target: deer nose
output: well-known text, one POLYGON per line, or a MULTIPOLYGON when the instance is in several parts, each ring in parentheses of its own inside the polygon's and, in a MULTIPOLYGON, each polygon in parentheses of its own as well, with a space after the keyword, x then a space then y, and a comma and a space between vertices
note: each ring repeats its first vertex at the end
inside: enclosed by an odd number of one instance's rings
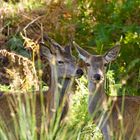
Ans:
POLYGON ((99 74, 95 74, 94 77, 94 79, 99 81, 101 79, 101 75, 99 74))
POLYGON ((77 69, 76 74, 82 76, 84 73, 82 69, 77 69))

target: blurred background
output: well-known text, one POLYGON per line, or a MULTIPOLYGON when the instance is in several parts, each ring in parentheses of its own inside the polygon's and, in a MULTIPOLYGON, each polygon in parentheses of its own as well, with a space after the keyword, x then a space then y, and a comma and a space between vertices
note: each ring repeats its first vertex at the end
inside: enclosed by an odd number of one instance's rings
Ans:
POLYGON ((41 37, 41 32, 46 33, 57 41, 61 44, 68 42, 70 37, 75 40, 78 44, 86 50, 93 54, 103 54, 107 50, 113 46, 116 42, 120 42, 121 46, 121 50, 120 55, 111 67, 113 71, 109 74, 113 74, 116 82, 126 89, 126 94, 137 95, 135 94, 140 94, 140 13, 140 0, 74 0, 12 0, 1 0, 0 9, 0 48, 6 48, 28 57, 28 52, 24 49, 23 44, 24 41, 20 34, 20 32, 26 33, 26 36, 34 41, 38 41, 41 37))
MULTIPOLYGON (((26 49, 41 40, 42 40, 43 35, 48 34, 52 38, 62 45, 66 44, 71 39, 75 40, 81 47, 92 54, 104 54, 109 49, 119 42, 121 48, 119 56, 113 63, 109 65, 107 75, 107 87, 106 85, 107 94, 114 95, 120 95, 124 94, 131 95, 140 95, 140 0, 0 0, 0 49, 6 49, 28 58, 31 58, 30 51, 26 49)), ((86 140, 91 139, 93 134, 97 131, 97 140, 101 137, 100 131, 96 128, 88 114, 87 108, 88 92, 86 78, 83 77, 79 80, 77 80, 77 85, 76 92, 72 98, 72 103, 69 115, 69 121, 65 125, 61 127, 57 133, 57 139, 86 140)), ((50 140, 56 137, 56 132, 52 133, 46 137, 50 140)), ((6 87, 0 85, 0 90, 4 90, 6 87)), ((0 131, 0 138, 6 135, 0 131)), ((4 66, 0 63, 0 69, 4 66)))

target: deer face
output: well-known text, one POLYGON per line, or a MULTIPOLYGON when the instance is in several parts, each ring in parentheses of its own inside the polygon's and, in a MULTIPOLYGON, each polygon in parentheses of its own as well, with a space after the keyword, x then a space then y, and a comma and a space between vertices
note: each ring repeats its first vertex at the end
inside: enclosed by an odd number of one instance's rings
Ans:
POLYGON ((60 79, 62 77, 69 78, 76 77, 78 78, 82 76, 83 74, 83 73, 82 69, 78 68, 78 66, 77 66, 75 57, 72 56, 70 52, 71 51, 66 51, 66 47, 68 50, 68 47, 71 48, 69 47, 71 46, 66 46, 63 50, 62 52, 62 50, 57 52, 55 56, 55 62, 57 70, 57 73, 60 79))
POLYGON ((59 79, 64 78, 68 78, 68 79, 72 78, 76 78, 76 77, 78 78, 82 76, 83 74, 83 70, 77 66, 75 57, 71 54, 71 46, 69 44, 64 47, 61 46, 53 40, 49 38, 49 41, 51 45, 51 48, 47 47, 45 44, 41 44, 43 45, 41 48, 42 55, 46 57, 50 64, 50 66, 51 66, 56 70, 56 74, 58 78, 59 79))
POLYGON ((85 66, 87 71, 88 79, 90 82, 97 83, 102 82, 104 79, 104 60, 102 56, 94 55, 90 55, 88 59, 86 60, 85 61, 85 66))
POLYGON ((105 70, 105 65, 112 61, 116 59, 117 55, 118 55, 119 49, 118 45, 117 45, 107 52, 106 54, 102 55, 93 55, 89 53, 81 48, 76 44, 74 44, 78 52, 80 57, 85 63, 85 69, 87 70, 88 80, 89 99, 88 102, 88 110, 91 115, 97 110, 101 107, 105 105, 102 104, 106 104, 105 95, 103 91, 103 85, 105 70))
POLYGON ((104 80, 105 66, 110 62, 116 59, 117 56, 120 49, 118 44, 107 52, 106 51, 105 55, 93 55, 89 53, 81 48, 76 44, 73 45, 75 45, 80 57, 85 63, 85 67, 87 71, 88 79, 90 82, 97 83, 102 83, 104 80))

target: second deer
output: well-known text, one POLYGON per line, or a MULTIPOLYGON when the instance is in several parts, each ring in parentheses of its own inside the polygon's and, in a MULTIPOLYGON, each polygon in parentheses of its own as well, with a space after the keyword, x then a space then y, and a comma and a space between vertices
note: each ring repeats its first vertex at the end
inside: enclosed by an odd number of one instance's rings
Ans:
POLYGON ((115 97, 107 96, 105 92, 104 86, 104 82, 106 70, 106 65, 116 59, 117 56, 120 50, 120 48, 118 44, 117 44, 107 52, 103 55, 93 55, 89 53, 83 49, 77 44, 74 41, 74 46, 75 46, 78 52, 80 57, 85 63, 85 67, 87 71, 88 83, 89 96, 88 105, 88 110, 89 112, 93 117, 96 124, 101 130, 103 134, 104 139, 107 140, 113 139, 113 136, 115 136, 116 140, 120 139, 120 140, 124 139, 127 140, 131 139, 132 140, 140 140, 140 97, 136 96, 127 96, 121 97, 123 96, 115 97))
MULTIPOLYGON (((34 109, 35 109, 35 111, 37 122, 37 127, 38 125, 39 127, 42 116, 42 111, 41 113, 42 107, 42 100, 44 105, 45 109, 49 114, 47 117, 47 122, 51 119, 52 115, 53 114, 57 111, 58 107, 63 103, 63 100, 66 95, 70 88, 72 79, 78 77, 82 76, 83 72, 80 68, 77 67, 76 61, 75 57, 72 56, 71 51, 71 47, 72 46, 68 45, 64 48, 53 40, 49 38, 48 39, 51 45, 51 48, 50 48, 43 44, 40 45, 42 45, 41 50, 41 56, 48 60, 51 70, 51 83, 49 88, 47 92, 43 92, 41 95, 41 92, 29 93, 30 94, 24 93, 19 93, 17 94, 13 93, 9 93, 0 95, 0 116, 1 120, 3 120, 7 127, 8 128, 13 127, 12 122, 13 124, 12 114, 15 113, 14 116, 19 112, 17 112, 19 101, 20 99, 23 106, 24 103, 26 107, 26 105, 25 101, 29 96, 29 103, 31 106, 31 114, 34 109), (35 108, 33 108, 32 107, 32 99, 35 104, 35 108)), ((66 99, 64 102, 64 108, 62 111, 62 120, 63 118, 67 112, 68 108, 68 103, 66 99)))

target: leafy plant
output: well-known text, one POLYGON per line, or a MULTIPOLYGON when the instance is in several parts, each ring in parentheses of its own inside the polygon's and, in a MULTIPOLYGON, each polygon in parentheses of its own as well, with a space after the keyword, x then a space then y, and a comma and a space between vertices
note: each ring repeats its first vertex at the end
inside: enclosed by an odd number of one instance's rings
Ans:
POLYGON ((19 54, 29 58, 30 55, 29 54, 27 51, 27 49, 26 51, 24 47, 23 46, 23 39, 21 37, 17 36, 14 36, 10 38, 7 43, 7 48, 11 50, 12 51, 14 51, 19 54))

